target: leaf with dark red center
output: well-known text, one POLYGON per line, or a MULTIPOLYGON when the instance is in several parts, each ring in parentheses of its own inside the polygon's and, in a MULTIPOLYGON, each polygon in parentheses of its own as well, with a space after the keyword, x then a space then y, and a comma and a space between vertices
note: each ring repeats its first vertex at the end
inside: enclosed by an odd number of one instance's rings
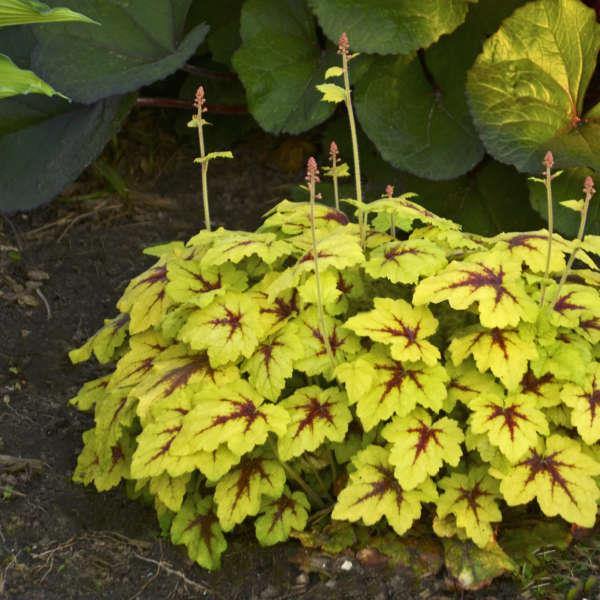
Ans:
POLYGON ((193 313, 178 334, 179 339, 188 344, 195 350, 206 350, 212 366, 217 367, 237 360, 242 356, 248 359, 257 347, 264 334, 258 308, 254 302, 246 295, 234 292, 229 292, 218 298, 210 305, 193 313))
POLYGON ((278 453, 281 460, 287 461, 304 453, 314 451, 326 440, 334 442, 340 442, 344 440, 352 416, 348 407, 348 400, 345 392, 336 387, 332 387, 325 389, 313 385, 296 390, 293 395, 280 402, 279 406, 285 408, 290 416, 290 420, 285 434, 281 435, 278 441, 278 453))
POLYGON ((241 365, 241 370, 249 374, 249 381, 260 394, 272 401, 277 401, 288 380, 292 375, 294 361, 304 353, 304 349, 298 338, 297 329, 294 323, 290 323, 265 340, 260 343, 254 354, 241 365))
POLYGON ((562 326, 572 328, 576 328, 579 324, 581 318, 586 314, 600 315, 600 291, 588 286, 576 284, 565 284, 560 288, 560 292, 556 298, 555 293, 557 286, 549 286, 547 292, 550 298, 554 298, 554 304, 552 309, 551 318, 553 324, 558 327, 562 326))
POLYGON ((247 516, 254 516, 260 511, 261 505, 265 497, 272 498, 279 498, 283 492, 285 481, 285 473, 283 468, 277 461, 256 457, 249 457, 244 459, 238 467, 223 477, 216 485, 214 498, 217 505, 217 515, 223 531, 229 531, 237 524, 242 522, 247 516))
POLYGON ((336 370, 337 379, 344 383, 351 404, 357 404, 357 414, 365 431, 369 431, 380 422, 388 419, 393 415, 406 416, 419 404, 436 412, 441 410, 447 394, 446 383, 449 378, 445 369, 440 365, 429 367, 421 363, 403 363, 390 358, 387 349, 380 345, 375 345, 369 353, 363 355, 357 360, 340 365, 336 370))
MULTIPOLYGON (((280 231, 287 235, 297 235, 310 228, 310 206, 308 202, 292 202, 288 200, 283 200, 267 213, 267 217, 260 229, 266 231, 280 231)), ((316 204, 314 208, 315 212, 315 223, 319 231, 334 230, 348 225, 349 219, 343 212, 322 204, 316 204)))
MULTIPOLYGON (((325 346, 317 306, 312 306, 300 313, 299 317, 295 322, 298 327, 298 338, 304 349, 303 353, 298 357, 294 364, 294 368, 305 373, 309 376, 322 375, 327 379, 333 379, 333 367, 325 346)), ((361 350, 360 340, 350 330, 344 327, 340 321, 326 314, 324 320, 330 347, 336 363, 342 364, 351 359, 361 350)))
POLYGON ((73 364, 89 360, 93 353, 97 360, 102 364, 110 362, 113 358, 116 352, 122 345, 128 332, 130 317, 126 314, 121 314, 111 320, 105 320, 104 326, 88 339, 84 345, 69 352, 69 358, 73 364))
POLYGON ((292 531, 303 531, 306 525, 310 508, 310 504, 304 493, 297 491, 292 493, 286 486, 282 495, 277 499, 264 498, 261 509, 261 513, 255 522, 255 528, 256 536, 260 544, 264 546, 270 546, 287 540, 292 531))
POLYGON ((584 338, 586 338, 593 345, 600 344, 600 315, 596 315, 587 312, 581 315, 579 325, 579 330, 584 338))
POLYGON ((600 363, 596 362, 591 368, 583 385, 566 384, 563 389, 561 394, 561 398, 564 403, 572 409, 571 414, 571 424, 576 427, 579 434, 586 444, 590 445, 594 444, 600 440, 600 363))
POLYGON ((544 415, 536 406, 536 400, 530 396, 523 394, 511 394, 506 397, 499 397, 495 395, 483 395, 471 402, 469 406, 472 412, 470 419, 470 427, 475 434, 486 433, 491 443, 498 448, 513 463, 521 459, 531 447, 536 445, 540 435, 547 436, 549 432, 547 420, 544 415))
POLYGON ((596 520, 597 508, 600 491, 593 477, 600 475, 600 463, 582 452, 578 442, 560 435, 551 435, 529 452, 500 482, 500 491, 509 506, 526 504, 536 498, 543 513, 551 517, 559 515, 569 522, 587 528, 593 527, 596 520))
POLYGON ((262 280, 253 287, 250 293, 251 298, 258 307, 260 317, 265 335, 270 335, 274 333, 286 324, 288 320, 296 316, 300 309, 300 300, 298 290, 294 288, 283 292, 275 298, 269 299, 269 295, 267 292, 269 285, 277 276, 277 272, 272 272, 265 275, 262 280))
POLYGON ((447 412, 451 412, 458 401, 469 407, 471 401, 483 394, 490 394, 501 397, 504 393, 504 389, 502 385, 498 383, 493 375, 489 372, 481 373, 475 366, 472 360, 466 360, 456 367, 449 360, 446 364, 445 367, 450 376, 450 380, 447 387, 448 397, 444 407, 447 412))
POLYGON ((437 331, 438 322, 427 307, 413 307, 407 302, 401 299, 381 298, 374 298, 374 309, 368 312, 358 314, 350 318, 344 325, 359 335, 368 337, 374 341, 389 345, 392 358, 398 361, 421 361, 430 366, 436 364, 440 357, 440 353, 437 347, 426 339, 437 331))
POLYGON ((560 397, 562 385, 552 373, 545 373, 537 377, 530 368, 524 375, 520 383, 519 392, 533 399, 537 408, 547 408, 559 405, 562 402, 560 397))
POLYGON ((162 260, 149 269, 131 280, 124 293, 117 304, 117 308, 123 313, 129 314, 130 318, 129 330, 131 334, 140 333, 151 327, 159 325, 166 311, 173 302, 166 293, 167 277, 167 267, 162 260))
POLYGON ((332 519, 354 521, 362 520, 366 526, 375 525, 383 516, 398 535, 403 535, 421 515, 421 503, 433 501, 438 497, 435 486, 429 478, 418 488, 411 490, 404 490, 394 476, 394 469, 389 460, 389 451, 382 447, 371 445, 356 455, 352 460, 355 470, 350 473, 349 482, 339 495, 332 513, 332 519))
POLYGON ((418 486, 430 476, 435 476, 445 463, 457 466, 462 455, 461 443, 464 439, 463 432, 455 420, 444 417, 434 422, 427 411, 418 408, 405 417, 396 417, 382 430, 381 435, 392 444, 388 461, 395 467, 395 476, 404 489, 412 489, 418 486))
POLYGON ((439 245, 434 242, 424 239, 411 239, 409 240, 389 243, 377 246, 369 255, 369 260, 365 263, 364 268, 367 274, 374 278, 386 278, 395 283, 417 283, 421 277, 435 274, 447 265, 446 255, 439 245))
POLYGON ((503 330, 496 328, 489 330, 476 326, 469 329, 467 334, 459 337, 454 337, 448 348, 454 365, 460 365, 468 356, 472 355, 479 371, 483 373, 489 370, 498 377, 509 391, 516 389, 527 371, 530 360, 537 358, 538 354, 534 340, 533 330, 529 326, 523 325, 517 330, 503 330))
POLYGON ((467 536, 482 548, 494 540, 493 523, 501 521, 502 515, 497 504, 499 498, 498 489, 498 482, 487 474, 487 466, 470 469, 467 474, 455 472, 441 480, 438 485, 444 492, 440 497, 437 503, 437 518, 442 519, 449 515, 454 515, 457 526, 464 529, 467 536))
POLYGON ((149 482, 149 492, 154 496, 171 511, 176 512, 180 509, 186 492, 186 489, 191 477, 191 473, 185 473, 177 477, 171 477, 168 473, 164 472, 162 474, 151 478, 149 482))
POLYGON ((136 413, 137 399, 127 395, 127 391, 120 389, 106 393, 97 403, 95 412, 96 434, 99 443, 107 445, 112 445, 118 441, 121 437, 124 429, 129 429, 132 425, 136 417, 136 413))
POLYGON ((279 258, 292 254, 292 248, 288 242, 278 239, 274 233, 263 233, 239 231, 228 231, 220 235, 201 258, 201 264, 205 267, 211 267, 222 265, 228 261, 232 263, 238 263, 245 258, 255 255, 267 264, 271 264, 279 258))
POLYGON ((185 545, 190 558, 204 568, 211 570, 220 569, 222 553, 227 549, 227 543, 221 529, 217 518, 213 512, 213 503, 210 497, 202 498, 197 493, 187 497, 180 509, 175 516, 171 525, 170 534, 173 543, 185 545))
POLYGON ((106 389, 110 381, 111 375, 107 375, 102 377, 86 382, 74 397, 69 400, 69 404, 75 406, 82 411, 88 411, 92 409, 98 401, 102 399, 107 393, 106 389))
POLYGON ((241 292, 247 288, 247 276, 244 272, 237 269, 230 263, 226 263, 218 267, 214 266, 204 267, 198 261, 181 259, 176 261, 171 261, 168 265, 167 275, 169 281, 166 287, 166 292, 171 299, 178 303, 190 303, 202 308, 210 304, 215 297, 222 295, 228 290, 241 292))
POLYGON ((431 302, 438 303, 447 300, 454 310, 467 310, 474 302, 478 304, 480 320, 483 326, 490 328, 501 328, 515 326, 522 320, 529 322, 535 321, 538 313, 538 307, 527 291, 521 278, 520 263, 508 261, 501 255, 488 255, 480 261, 454 261, 440 273, 422 280, 417 286, 413 298, 414 304, 419 305, 431 302))
POLYGON ((264 398, 245 380, 238 381, 218 387, 214 385, 208 385, 195 394, 196 407, 184 417, 182 430, 172 447, 174 454, 185 455, 200 451, 210 452, 217 449, 221 444, 226 443, 231 451, 240 456, 250 451, 257 445, 264 444, 270 431, 283 436, 290 420, 286 410, 279 406, 264 402, 264 398))

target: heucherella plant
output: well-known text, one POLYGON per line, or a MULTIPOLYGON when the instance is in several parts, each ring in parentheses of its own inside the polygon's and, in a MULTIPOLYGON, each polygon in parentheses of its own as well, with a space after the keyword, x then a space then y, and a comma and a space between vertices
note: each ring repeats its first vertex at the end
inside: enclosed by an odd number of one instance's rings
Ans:
MULTIPOLYGON (((582 232, 573 242, 545 229, 484 237, 463 232, 459 225, 425 209, 409 194, 397 196, 390 185, 385 196, 365 204, 359 196, 345 200, 353 215, 318 201, 319 169, 313 157, 307 165, 307 202, 282 201, 269 211, 257 232, 204 229, 185 243, 175 242, 150 249, 157 263, 131 281, 117 305, 119 314, 70 356, 74 363, 94 357, 103 364, 114 362, 112 372, 86 384, 71 402, 94 416, 94 427, 87 431, 73 479, 103 491, 125 481, 132 494, 153 500, 163 530, 204 568, 217 569, 230 532, 247 519, 254 522, 257 539, 263 546, 278 543, 326 518, 406 535, 417 522, 428 524, 439 537, 457 539, 499 555, 498 539, 515 508, 536 503, 542 513, 588 529, 595 525, 600 494, 600 237, 584 235, 586 215, 595 193, 592 180, 585 180, 583 200, 571 204, 581 214, 582 232)), ((543 181, 551 198, 552 167, 546 159, 543 181)), ((348 98, 348 88, 324 92, 348 98)), ((342 76, 336 66, 327 76, 342 76)))

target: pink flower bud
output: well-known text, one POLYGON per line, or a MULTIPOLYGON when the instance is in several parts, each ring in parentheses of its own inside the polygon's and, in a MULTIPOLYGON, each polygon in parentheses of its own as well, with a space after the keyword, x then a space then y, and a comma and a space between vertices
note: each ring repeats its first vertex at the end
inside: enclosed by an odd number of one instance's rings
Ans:
POLYGON ((307 162, 307 170, 306 181, 311 184, 320 182, 318 166, 316 161, 314 157, 310 157, 307 162))
POLYGON ((346 33, 347 32, 343 32, 340 37, 339 39, 338 46, 338 53, 341 54, 348 55, 350 46, 349 43, 348 37, 346 33))
POLYGON ((594 182, 591 176, 587 176, 584 181, 583 190, 583 191, 586 195, 593 196, 596 192, 595 188, 594 187, 594 182))
POLYGON ((335 141, 332 141, 330 145, 329 153, 329 157, 332 162, 339 154, 338 146, 337 145, 335 141))
POLYGON ((394 193, 394 186, 388 184, 385 189, 385 194, 388 196, 386 197, 392 198, 394 193))
POLYGON ((203 86, 199 86, 196 92, 194 104, 194 107, 198 109, 202 112, 206 112, 208 110, 204 106, 206 102, 205 98, 205 94, 203 86))
POLYGON ((544 166, 548 169, 552 169, 554 165, 554 159, 553 155, 551 151, 547 151, 544 158, 543 162, 544 166))

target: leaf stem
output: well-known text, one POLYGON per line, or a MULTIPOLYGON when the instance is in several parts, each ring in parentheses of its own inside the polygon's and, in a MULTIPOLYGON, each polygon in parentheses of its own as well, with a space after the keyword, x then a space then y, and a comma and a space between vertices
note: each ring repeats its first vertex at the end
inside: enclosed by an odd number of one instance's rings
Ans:
POLYGON ((335 170, 337 166, 337 158, 334 154, 332 157, 333 181, 334 197, 336 210, 338 211, 340 210, 339 197, 339 193, 338 178, 335 170))
MULTIPOLYGON (((208 165, 208 161, 203 161, 201 164, 202 192, 204 213, 205 227, 206 231, 211 231, 210 211, 208 195, 207 177, 208 165)), ((197 115, 198 123, 198 136, 200 151, 200 156, 204 159, 206 155, 203 131, 203 127, 201 109, 198 109, 197 115)))
POLYGON ((549 277, 551 258, 554 222, 552 188, 552 178, 551 171, 553 164, 553 158, 552 154, 549 150, 544 158, 545 171, 544 184, 546 189, 548 224, 548 238, 544 279, 542 283, 540 302, 540 307, 542 307, 544 303, 548 277, 549 277))

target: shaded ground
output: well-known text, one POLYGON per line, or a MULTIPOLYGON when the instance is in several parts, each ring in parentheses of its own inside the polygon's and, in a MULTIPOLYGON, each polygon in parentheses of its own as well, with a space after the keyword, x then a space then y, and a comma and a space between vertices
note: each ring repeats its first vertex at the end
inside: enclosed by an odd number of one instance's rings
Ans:
MULTIPOLYGON (((105 599, 222 598, 228 600, 291 598, 368 600, 469 598, 494 599, 520 597, 517 584, 507 579, 476 595, 456 593, 442 573, 419 582, 407 571, 364 570, 355 559, 349 572, 340 568, 343 559, 311 558, 316 572, 307 575, 299 569, 296 559, 300 547, 293 543, 263 550, 245 531, 232 537, 220 572, 211 575, 189 562, 183 549, 160 539, 153 510, 128 500, 122 488, 104 494, 73 484, 70 479, 81 444, 81 433, 90 427, 90 417, 66 406, 83 382, 103 372, 96 366, 70 366, 66 352, 86 339, 114 312, 114 305, 129 280, 153 261, 140 253, 144 247, 164 241, 189 237, 200 225, 197 170, 190 167, 190 153, 175 151, 159 181, 148 181, 127 203, 108 197, 85 202, 61 202, 12 219, 0 232, 4 263, 0 263, 5 299, 0 298, 0 597, 12 600, 105 599), (2 464, 2 455, 35 459, 28 463, 2 464), (21 260, 11 261, 8 246, 21 247, 21 260)), ((214 221, 232 228, 252 228, 281 195, 280 186, 290 178, 263 165, 273 140, 258 139, 257 145, 237 149, 237 160, 210 169, 214 221)))

